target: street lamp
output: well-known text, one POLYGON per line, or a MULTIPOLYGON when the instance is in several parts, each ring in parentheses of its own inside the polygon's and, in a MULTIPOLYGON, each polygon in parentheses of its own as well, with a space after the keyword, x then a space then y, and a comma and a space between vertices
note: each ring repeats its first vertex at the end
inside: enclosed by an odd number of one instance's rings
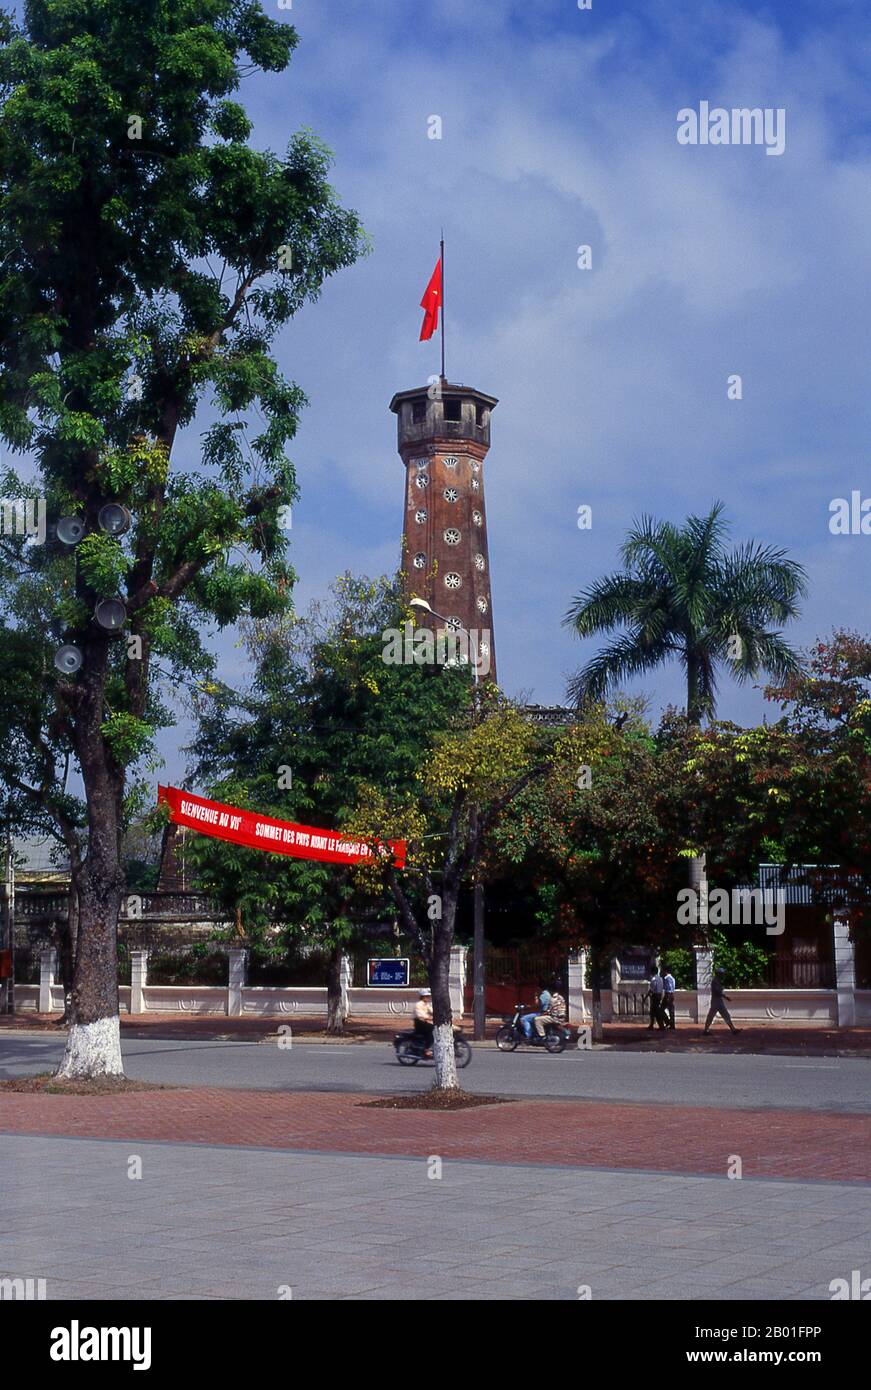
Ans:
MULTIPOLYGON (((473 1036, 476 1041, 484 1040, 486 1019, 484 953, 484 892, 477 865, 473 893, 473 1036)), ((425 599, 415 597, 410 600, 409 606, 424 611, 449 624, 451 620, 433 609, 425 599)), ((477 839, 478 825, 478 810, 476 804, 470 811, 470 831, 477 839)), ((472 661, 475 691, 477 696, 479 677, 477 651, 472 661)), ((458 630, 466 632, 471 657, 472 637, 468 630, 460 626, 458 630)))
POLYGON ((476 646, 474 658, 472 658, 472 652, 473 640, 470 632, 450 618, 435 611, 425 599, 414 597, 409 602, 410 607, 419 609, 446 623, 454 630, 464 632, 468 639, 470 656, 472 660, 474 684, 477 689, 479 679, 478 672, 477 648, 476 646))

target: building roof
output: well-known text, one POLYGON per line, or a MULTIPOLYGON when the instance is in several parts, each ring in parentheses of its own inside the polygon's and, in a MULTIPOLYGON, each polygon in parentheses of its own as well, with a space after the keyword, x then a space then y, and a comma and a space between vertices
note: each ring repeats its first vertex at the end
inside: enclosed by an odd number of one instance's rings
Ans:
MULTIPOLYGON (((442 380, 440 384, 440 397, 455 395, 470 396, 486 403, 492 408, 498 404, 498 399, 481 391, 476 388, 457 383, 452 383, 442 380)), ((396 414, 402 401, 414 399, 429 393, 432 383, 419 387, 396 393, 391 400, 389 408, 396 414)))

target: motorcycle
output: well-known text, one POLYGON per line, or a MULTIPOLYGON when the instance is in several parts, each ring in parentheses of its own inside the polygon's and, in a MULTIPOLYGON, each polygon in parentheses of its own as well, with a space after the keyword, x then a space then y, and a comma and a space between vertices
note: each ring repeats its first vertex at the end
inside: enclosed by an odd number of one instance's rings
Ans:
MULTIPOLYGON (((421 1036, 411 1030, 395 1034, 393 1043, 397 1059, 403 1065, 415 1065, 421 1060, 432 1060, 432 1054, 430 1049, 421 1036)), ((454 1033, 454 1051, 457 1068, 465 1068, 471 1060, 472 1049, 460 1030, 454 1033)))
POLYGON ((496 1035, 496 1044, 499 1051, 512 1052, 519 1046, 543 1047, 551 1054, 562 1053, 570 1040, 570 1030, 566 1025, 556 1020, 546 1023, 543 1037, 539 1036, 533 1025, 530 1035, 527 1035, 520 1020, 523 1014, 533 1012, 532 1007, 516 1004, 513 1016, 501 1026, 496 1035))

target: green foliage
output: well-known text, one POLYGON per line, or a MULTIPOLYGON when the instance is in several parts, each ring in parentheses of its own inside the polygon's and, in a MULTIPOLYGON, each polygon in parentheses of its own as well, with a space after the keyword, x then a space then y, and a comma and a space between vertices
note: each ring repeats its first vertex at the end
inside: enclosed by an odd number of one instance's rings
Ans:
POLYGON ((116 595, 121 588, 124 577, 133 564, 132 558, 124 553, 116 541, 102 533, 94 532, 84 538, 79 547, 77 557, 80 575, 90 590, 98 597, 110 597, 116 595))
POLYGON ((735 988, 751 988, 765 984, 769 953, 752 941, 745 941, 738 944, 730 943, 722 931, 714 929, 711 934, 711 943, 714 954, 714 968, 724 970, 726 983, 735 988))
POLYGON ((144 749, 148 746, 152 732, 150 724, 146 721, 124 712, 111 713, 101 726, 101 732, 116 762, 121 766, 134 764, 144 749))
POLYGON ((19 829, 39 825, 80 857, 94 828, 111 845, 130 808, 124 790, 129 769, 147 770, 152 734, 174 718, 153 678, 156 655, 164 683, 182 694, 212 673, 207 633, 250 615, 263 619, 289 609, 294 579, 279 511, 297 497, 290 447, 305 400, 300 388, 282 374, 272 352, 277 333, 302 306, 316 300, 326 279, 355 260, 366 247, 357 217, 341 207, 328 180, 330 154, 308 130, 296 133, 282 153, 250 147, 251 123, 237 97, 243 75, 255 69, 283 73, 298 42, 296 31, 249 0, 178 0, 132 5, 113 0, 29 0, 20 19, 7 14, 0 26, 0 434, 10 449, 32 453, 38 476, 27 486, 10 469, 3 480, 3 496, 43 496, 50 520, 73 514, 84 521, 85 537, 77 547, 24 545, 15 537, 0 537, 0 687, 11 686, 27 652, 16 706, 0 701, 1 771, 19 829), (98 598, 116 594, 127 602, 129 633, 142 639, 142 652, 128 661, 127 643, 106 637, 90 620, 98 598), (184 470, 172 454, 201 406, 215 419, 205 437, 201 469, 184 470), (98 528, 99 509, 108 502, 122 502, 133 515, 129 532, 112 541, 98 528), (62 677, 53 665, 56 648, 72 639, 84 654, 81 674, 62 677), (85 784, 85 802, 66 794, 77 770, 85 784), (280 263, 285 246, 293 248, 291 268, 280 263))
POLYGON ((718 665, 725 664, 737 681, 744 682, 764 671, 783 677, 798 669, 798 657, 769 624, 781 624, 797 616, 797 599, 806 592, 804 570, 781 550, 751 542, 731 552, 726 550, 722 504, 717 502, 706 517, 689 517, 681 528, 646 516, 631 530, 623 547, 624 570, 598 581, 574 600, 565 620, 581 638, 625 627, 626 632, 594 656, 570 684, 571 695, 580 703, 601 699, 615 684, 658 667, 674 655, 680 656, 687 674, 687 716, 693 724, 714 713, 718 665))
POLYGON ((486 862, 487 878, 501 877, 532 885, 541 906, 537 915, 545 934, 589 945, 600 959, 624 946, 642 943, 677 945, 676 892, 686 879, 680 856, 688 847, 687 799, 692 786, 685 772, 687 730, 665 726, 655 737, 638 717, 618 730, 613 723, 613 710, 589 704, 582 720, 560 732, 555 742, 548 777, 524 788, 495 827, 486 862))
MULTIPOLYGON (((195 784, 207 785, 213 798, 281 818, 329 828, 345 828, 370 782, 410 796, 438 738, 452 727, 468 696, 468 675, 460 670, 384 664, 383 633, 407 617, 396 581, 355 579, 346 574, 335 583, 331 611, 316 604, 305 618, 275 617, 246 627, 248 650, 256 662, 254 685, 245 695, 208 681, 198 702, 200 724, 193 750, 195 784)), ((233 916, 238 909, 247 939, 286 950, 298 939, 330 946, 350 944, 364 914, 393 912, 381 885, 364 885, 344 867, 290 858, 199 836, 189 838, 189 859, 201 883, 233 916)))

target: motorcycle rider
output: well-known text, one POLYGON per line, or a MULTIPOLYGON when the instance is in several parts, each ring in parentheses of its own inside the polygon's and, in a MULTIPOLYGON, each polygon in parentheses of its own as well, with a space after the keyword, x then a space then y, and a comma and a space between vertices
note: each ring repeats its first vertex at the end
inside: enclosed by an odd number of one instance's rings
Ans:
POLYGON ((425 1051, 431 1051, 433 1044, 433 1015, 431 997, 431 989, 425 987, 419 991, 419 996, 414 1008, 413 1016, 415 1037, 419 1039, 425 1051))
POLYGON ((539 1013, 544 1014, 549 1010, 552 996, 545 983, 539 982, 539 1011, 533 1010, 521 1016, 520 1021, 521 1026, 527 1039, 531 1039, 533 1024, 539 1013))
POLYGON ((543 1039, 545 1035, 545 1030, 548 1023, 563 1023, 567 1016, 566 1002, 563 996, 559 991, 559 981, 554 989, 553 994, 548 996, 549 1002, 546 1010, 534 1017, 534 1025, 535 1031, 539 1038, 543 1039))

